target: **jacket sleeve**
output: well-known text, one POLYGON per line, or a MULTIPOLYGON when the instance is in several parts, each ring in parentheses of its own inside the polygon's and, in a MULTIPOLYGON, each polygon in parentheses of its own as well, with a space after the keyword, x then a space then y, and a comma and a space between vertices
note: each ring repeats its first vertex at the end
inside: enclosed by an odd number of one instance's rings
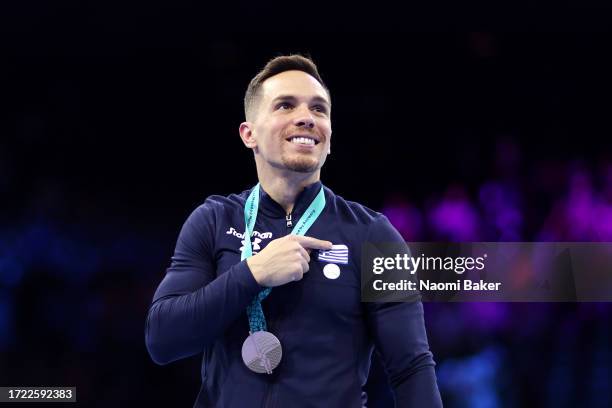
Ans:
POLYGON ((217 277, 214 259, 214 231, 215 217, 213 205, 208 200, 190 215, 181 229, 170 265, 165 276, 156 291, 146 319, 145 330, 145 340, 147 348, 154 362, 164 364, 202 352, 204 348, 208 346, 234 321, 245 311, 247 306, 262 288, 255 280, 245 261, 241 261, 217 277))
MULTIPOLYGON (((435 364, 429 348, 423 315, 423 307, 420 299, 403 303, 391 302, 378 302, 364 303, 367 317, 368 328, 373 338, 376 351, 380 356, 388 376, 395 395, 396 407, 400 408, 417 407, 421 408, 442 407, 442 403, 437 384, 434 368, 435 364)), ((409 254, 409 250, 402 238, 385 216, 381 215, 370 226, 366 241, 373 243, 401 243, 409 254)))

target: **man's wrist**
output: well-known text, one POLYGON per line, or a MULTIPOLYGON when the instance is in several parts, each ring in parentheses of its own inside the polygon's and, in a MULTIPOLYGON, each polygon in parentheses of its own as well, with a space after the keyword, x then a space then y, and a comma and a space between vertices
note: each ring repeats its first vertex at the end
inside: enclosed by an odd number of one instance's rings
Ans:
POLYGON ((259 285, 262 286, 263 276, 261 269, 254 258, 255 257, 251 257, 247 258, 246 263, 254 278, 259 285))

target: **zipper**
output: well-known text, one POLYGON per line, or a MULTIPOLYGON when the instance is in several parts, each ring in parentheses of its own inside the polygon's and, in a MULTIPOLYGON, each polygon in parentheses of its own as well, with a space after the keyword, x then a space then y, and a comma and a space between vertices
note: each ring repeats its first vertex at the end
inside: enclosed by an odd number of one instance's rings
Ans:
POLYGON ((289 228, 293 226, 292 221, 292 214, 290 213, 286 215, 286 224, 287 228, 289 228))

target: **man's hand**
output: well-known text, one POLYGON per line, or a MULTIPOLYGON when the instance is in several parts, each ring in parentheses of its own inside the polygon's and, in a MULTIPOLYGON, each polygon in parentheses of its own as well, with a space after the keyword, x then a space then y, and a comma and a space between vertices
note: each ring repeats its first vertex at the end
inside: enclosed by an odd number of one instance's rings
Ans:
POLYGON ((332 243, 307 236, 287 235, 287 236, 273 240, 259 253, 247 259, 247 264, 258 284, 262 286, 271 287, 279 286, 289 282, 301 280, 303 276, 309 269, 310 256, 309 255, 310 249, 321 249, 328 250, 332 248, 332 243))

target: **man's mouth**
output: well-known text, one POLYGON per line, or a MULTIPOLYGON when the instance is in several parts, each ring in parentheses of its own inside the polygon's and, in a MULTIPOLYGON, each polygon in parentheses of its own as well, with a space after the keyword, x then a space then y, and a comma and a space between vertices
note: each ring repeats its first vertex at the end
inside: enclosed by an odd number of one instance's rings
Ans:
POLYGON ((318 141, 315 137, 310 136, 296 135, 297 136, 292 136, 286 139, 288 142, 302 145, 313 146, 319 143, 319 139, 318 141))

